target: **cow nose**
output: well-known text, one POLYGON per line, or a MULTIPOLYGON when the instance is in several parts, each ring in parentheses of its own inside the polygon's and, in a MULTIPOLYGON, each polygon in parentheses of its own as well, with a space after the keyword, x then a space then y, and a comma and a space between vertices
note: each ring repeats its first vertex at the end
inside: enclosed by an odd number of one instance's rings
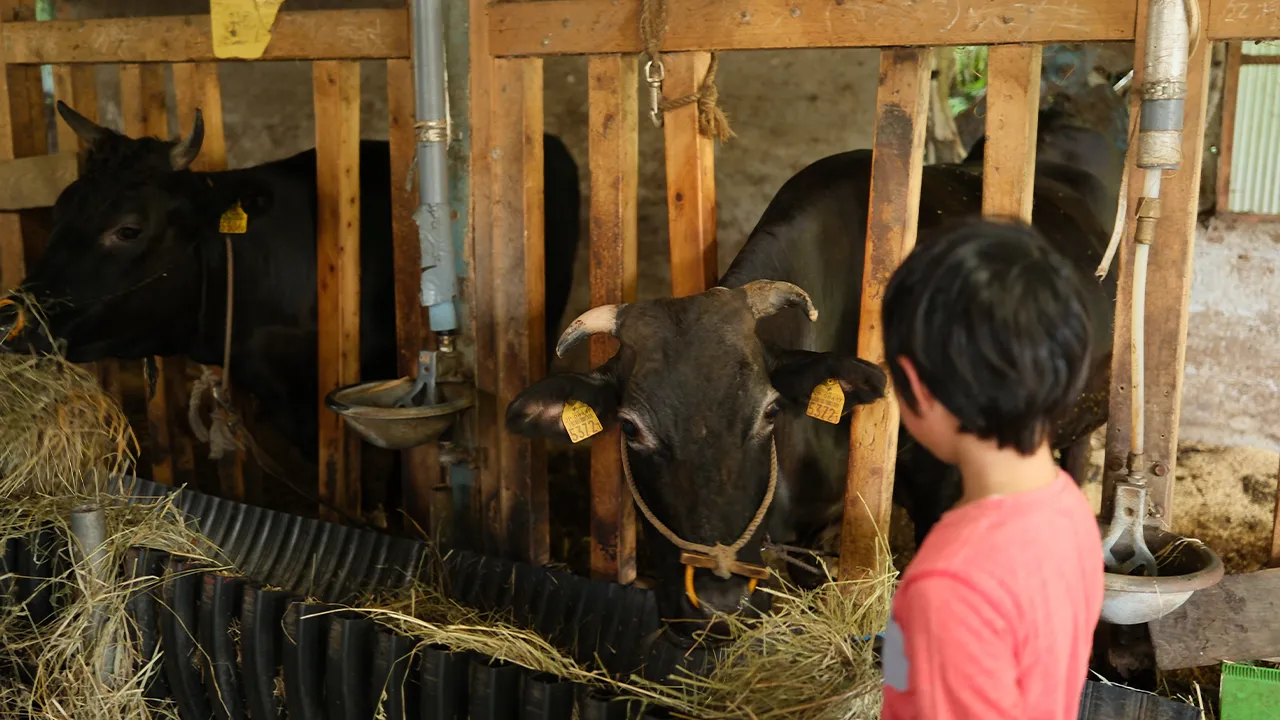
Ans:
POLYGON ((721 579, 708 572, 699 572, 695 577, 694 584, 695 598, 685 597, 687 601, 697 613, 703 617, 711 617, 714 613, 735 614, 751 607, 751 584, 747 578, 735 575, 727 579, 721 579))

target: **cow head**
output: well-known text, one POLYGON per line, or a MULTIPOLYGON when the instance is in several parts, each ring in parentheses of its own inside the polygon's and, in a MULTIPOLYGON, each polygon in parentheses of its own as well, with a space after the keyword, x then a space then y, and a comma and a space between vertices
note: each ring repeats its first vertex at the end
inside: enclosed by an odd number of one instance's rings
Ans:
MULTIPOLYGON (((591 372, 554 374, 524 390, 506 409, 507 428, 529 437, 569 438, 561 415, 571 400, 589 406, 604 427, 618 425, 635 487, 647 509, 680 541, 711 547, 732 545, 744 535, 767 498, 771 475, 771 450, 776 429, 786 422, 820 422, 804 416, 813 389, 831 378, 837 381, 845 415, 855 406, 883 397, 887 377, 879 367, 848 355, 781 349, 763 341, 756 333, 757 321, 780 312, 792 313, 797 323, 816 320, 818 314, 805 292, 790 283, 760 280, 732 289, 718 287, 694 296, 597 307, 577 318, 562 335, 556 353, 562 354, 593 334, 613 335, 620 343, 613 358, 591 372)), ((682 564, 680 546, 660 530, 651 534, 661 564, 659 597, 664 617, 706 621, 715 611, 735 612, 751 605, 748 575, 682 564), (686 592, 686 581, 692 581, 693 592, 686 592)), ((735 559, 750 566, 761 566, 762 523, 744 542, 735 559)))
MULTIPOLYGON (((54 339, 65 341, 69 360, 86 363, 106 357, 134 358, 184 353, 194 333, 193 308, 198 308, 202 286, 198 241, 202 227, 215 227, 223 208, 210 201, 211 187, 187 168, 199 153, 204 127, 198 110, 191 134, 173 143, 151 138, 132 139, 96 124, 59 101, 58 112, 88 148, 79 178, 60 193, 53 210, 53 230, 45 253, 19 289, 37 301, 54 339)), ((13 332, 8 346, 46 351, 45 333, 34 332, 21 303, 9 302, 0 307, 0 329, 13 332)))

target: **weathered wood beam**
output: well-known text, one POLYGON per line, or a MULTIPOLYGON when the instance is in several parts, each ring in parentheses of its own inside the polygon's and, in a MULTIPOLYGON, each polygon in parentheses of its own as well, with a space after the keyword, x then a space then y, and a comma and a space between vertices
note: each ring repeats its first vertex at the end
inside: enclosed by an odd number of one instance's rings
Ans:
MULTIPOLYGON (((635 301, 637 278, 638 104, 638 63, 636 55, 592 55, 588 62, 590 203, 590 289, 592 306, 635 301)), ((636 540, 635 509, 621 474, 619 431, 615 425, 594 439, 591 449, 591 571, 593 576, 626 584, 634 581, 636 540)), ((618 349, 617 339, 603 334, 591 337, 591 363, 595 367, 609 360, 618 349)))
POLYGON ((1280 613, 1280 568, 1237 575, 1227 575, 1215 586, 1195 592, 1182 606, 1150 625, 1157 666, 1161 671, 1215 665, 1226 660, 1238 661, 1263 660, 1280 656, 1280 628, 1274 620, 1280 613))
MULTIPOLYGON (((214 62, 210 15, 197 15, 88 20, 64 20, 12 23, 0 28, 0 41, 7 64, 128 63, 214 62)), ((281 12, 277 17, 262 60, 363 59, 408 58, 410 51, 409 17, 405 9, 344 10, 281 12)))
MULTIPOLYGON (((917 231, 925 136, 929 106, 930 53, 927 48, 894 48, 881 51, 872 169, 858 345, 858 357, 885 367, 881 312, 884 289, 895 270, 914 246, 917 231)), ((855 579, 868 569, 882 569, 889 529, 900 414, 895 396, 889 386, 885 400, 857 406, 853 412, 839 570, 840 579, 855 579)))
MULTIPOLYGON (((360 381, 360 199, 359 176, 360 114, 360 67, 358 62, 326 60, 313 63, 313 81, 316 124, 318 216, 317 229, 317 285, 319 316, 318 346, 319 384, 318 388, 320 499, 352 517, 361 517, 360 439, 337 414, 325 407, 324 398, 333 389, 360 381)), ((321 517, 336 521, 340 518, 328 507, 321 507, 321 517)))
MULTIPOLYGON (((681 297, 699 293, 714 285, 718 278, 716 234, 716 205, 714 163, 714 139, 700 134, 697 104, 691 104, 665 113, 663 129, 664 135, 672 297, 681 297)), ((663 54, 666 75, 663 92, 667 98, 683 97, 696 92, 707 72, 711 53, 703 52, 663 54)))
MULTIPOLYGON (((1170 529, 1184 370, 1193 252, 1197 221, 1211 49, 1202 29, 1195 53, 1189 58, 1181 166, 1177 171, 1164 173, 1160 194, 1161 213, 1149 257, 1146 306, 1145 370, 1146 398, 1145 419, 1149 522, 1170 529)), ((1129 447, 1131 395, 1129 388, 1131 373, 1130 352, 1117 352, 1112 355, 1109 416, 1102 510, 1102 517, 1111 517, 1113 481, 1123 472, 1129 447)), ((1120 252, 1114 343, 1117 348, 1129 347, 1131 340, 1133 234, 1136 227, 1130 216, 1120 252)), ((1135 90, 1141 87, 1145 40, 1146 6, 1140 10, 1139 39, 1135 44, 1135 90)), ((1132 164, 1128 208, 1136 208, 1142 189, 1142 171, 1132 164)), ((1131 113, 1139 113, 1141 93, 1134 91, 1131 113)), ((1208 15, 1210 0, 1199 0, 1202 16, 1208 15)))
POLYGON ((1042 59, 1042 45, 1003 45, 989 48, 988 80, 982 204, 983 215, 990 218, 1017 219, 1027 224, 1031 223, 1042 59))
MULTIPOLYGON (((492 172, 492 269, 495 278, 493 303, 497 361, 497 412, 501 418, 507 406, 520 392, 543 376, 545 368, 544 188, 542 59, 497 59, 493 65, 492 172)), ((506 555, 540 566, 550 560, 550 545, 545 448, 545 442, 522 437, 499 426, 496 450, 498 455, 501 519, 499 533, 506 555)))
POLYGON ((1280 38, 1280 3, 1276 0, 1219 0, 1206 5, 1202 4, 1202 21, 1207 27, 1207 38, 1214 41, 1280 38))
MULTIPOLYGON (((670 4, 663 52, 794 48, 920 46, 1119 41, 1134 39, 1136 1, 1082 0, 1078 2, 1031 5, 964 0, 905 3, 895 0, 860 0, 851 3, 828 0, 691 0, 670 4)), ((640 0, 552 0, 540 2, 501 3, 490 6, 490 43, 494 56, 612 53, 634 53, 643 50, 638 21, 640 0)))

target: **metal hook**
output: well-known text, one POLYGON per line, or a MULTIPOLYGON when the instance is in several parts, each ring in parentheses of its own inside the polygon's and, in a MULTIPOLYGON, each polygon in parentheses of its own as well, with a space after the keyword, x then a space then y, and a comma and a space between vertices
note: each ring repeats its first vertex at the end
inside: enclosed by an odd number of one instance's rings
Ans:
POLYGON ((659 128, 663 127, 663 118, 661 110, 662 83, 665 78, 665 69, 660 60, 651 60, 646 63, 644 70, 646 82, 649 86, 650 102, 650 117, 655 127, 659 128))

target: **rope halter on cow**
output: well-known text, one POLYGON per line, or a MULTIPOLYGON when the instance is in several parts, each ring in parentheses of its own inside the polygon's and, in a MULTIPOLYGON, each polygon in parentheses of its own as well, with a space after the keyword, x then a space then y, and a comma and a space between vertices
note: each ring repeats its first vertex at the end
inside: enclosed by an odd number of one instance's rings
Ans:
POLYGON ((682 552, 680 560, 685 567, 684 583, 686 595, 695 608, 701 607, 694 585, 694 573, 696 568, 710 569, 718 578, 728 579, 734 574, 749 578, 747 596, 754 592, 759 580, 768 578, 768 568, 739 561, 736 556, 755 534, 763 521, 772 503, 777 483, 777 466, 776 443, 770 439, 770 473, 765 495, 753 518, 738 539, 728 546, 718 543, 712 546, 691 542, 682 538, 658 519, 642 498, 632 476, 625 437, 620 435, 622 467, 627 484, 634 501, 644 516, 655 529, 682 552))
MULTIPOLYGON (((690 542, 680 537, 657 518, 640 495, 632 476, 626 441, 624 436, 620 440, 623 472, 631 495, 643 515, 656 530, 681 551, 680 561, 685 567, 685 593, 695 608, 701 608, 694 586, 694 572, 696 568, 710 569, 720 579, 727 579, 736 574, 749 578, 748 594, 754 591, 758 581, 768 577, 768 568, 737 561, 737 554, 757 532, 772 503, 777 483, 777 463, 776 440, 770 439, 770 474, 765 496, 748 526, 735 542, 727 546, 719 543, 711 546, 690 542)), ((802 308, 811 322, 817 320, 818 313, 809 296, 800 288, 788 282, 756 279, 735 290, 722 287, 713 288, 707 292, 742 292, 752 315, 757 320, 772 315, 786 307, 802 308)), ((556 352, 561 358, 572 347, 593 334, 618 335, 619 314, 626 304, 600 306, 583 313, 568 326, 557 344, 556 352)))

